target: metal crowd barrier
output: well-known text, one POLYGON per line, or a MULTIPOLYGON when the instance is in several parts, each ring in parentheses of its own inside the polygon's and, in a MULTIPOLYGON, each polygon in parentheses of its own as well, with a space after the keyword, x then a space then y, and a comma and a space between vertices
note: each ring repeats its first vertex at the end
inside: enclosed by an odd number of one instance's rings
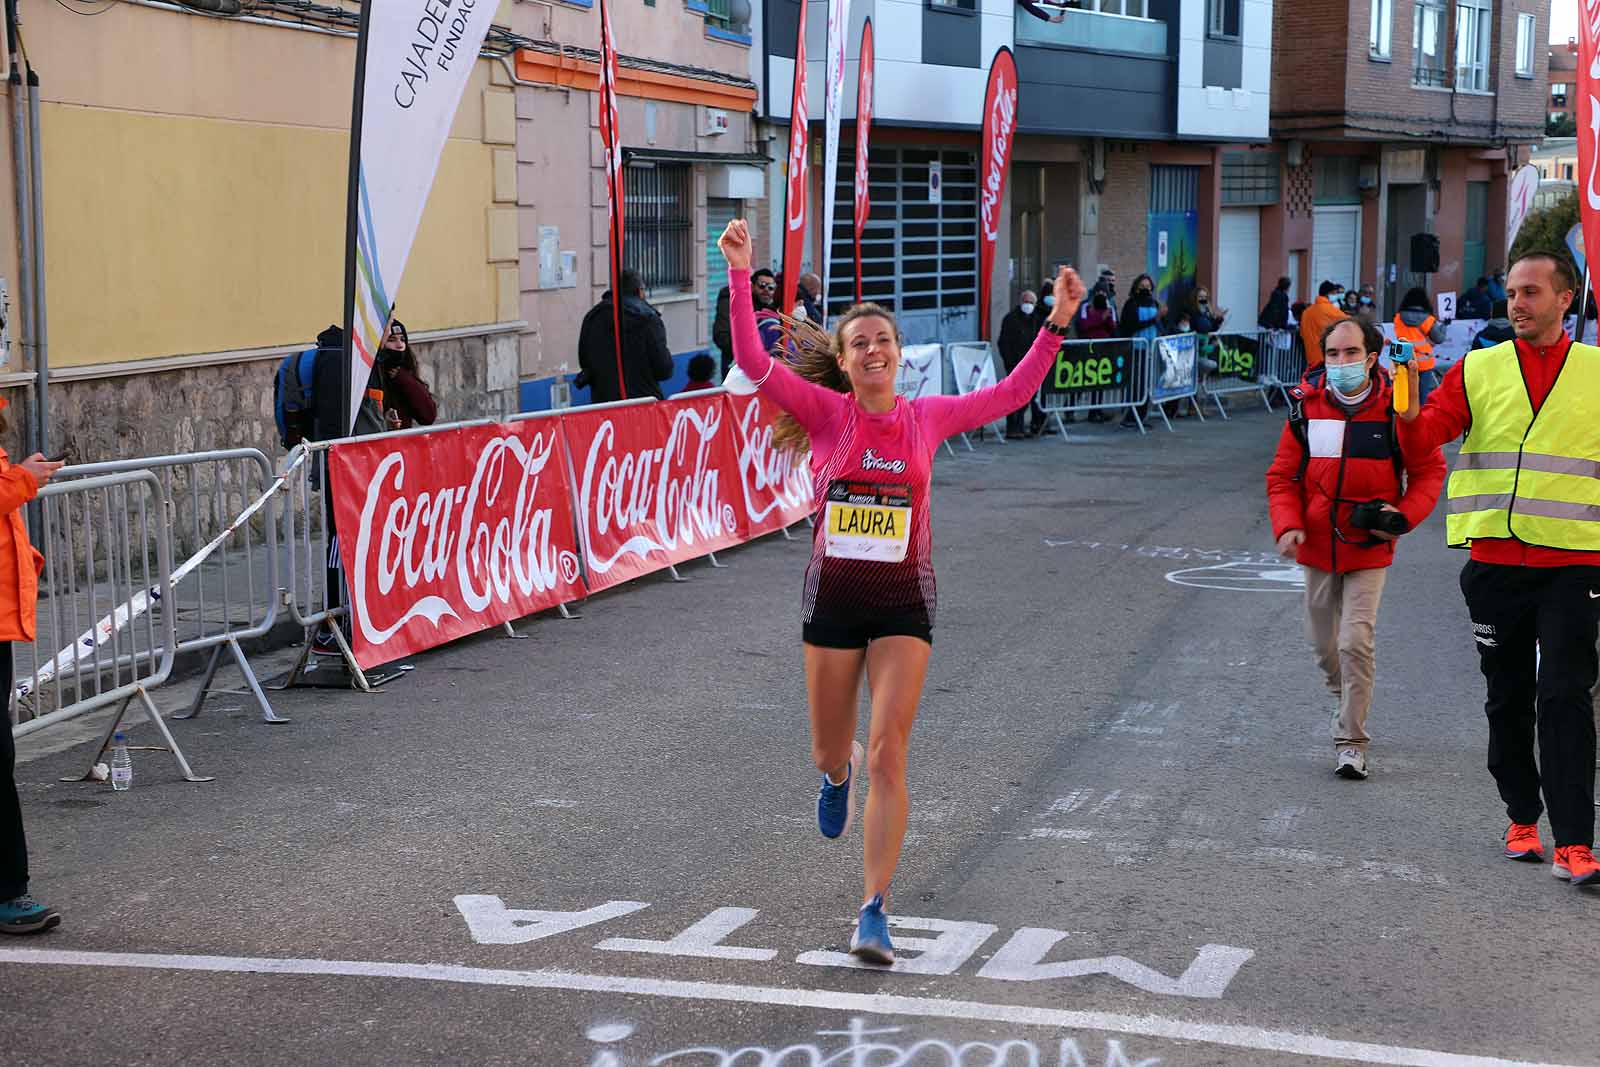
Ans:
POLYGON ((1262 380, 1270 388, 1276 388, 1287 406, 1289 400, 1289 391, 1300 383, 1306 371, 1305 355, 1303 342, 1297 330, 1262 331, 1265 337, 1261 347, 1262 365, 1262 380))
POLYGON ((1159 415, 1169 432, 1175 432, 1165 408, 1168 403, 1183 401, 1190 402, 1197 416, 1203 423, 1205 416, 1196 396, 1206 367, 1201 355, 1201 335, 1187 333, 1157 337, 1149 346, 1149 394, 1155 414, 1159 415))
POLYGON ((1068 340, 1062 342, 1055 363, 1040 389, 1037 401, 1064 442, 1071 440, 1062 417, 1066 413, 1126 410, 1133 418, 1141 434, 1147 433, 1144 421, 1144 410, 1150 399, 1151 373, 1151 345, 1144 339, 1114 338, 1097 340, 1068 340))
POLYGON ((186 720, 200 713, 227 653, 239 670, 247 688, 226 691, 253 698, 266 723, 288 722, 274 712, 239 642, 265 637, 278 622, 280 603, 280 549, 270 501, 275 476, 269 458, 257 448, 232 449, 85 464, 64 468, 56 478, 64 480, 146 470, 160 482, 170 510, 171 535, 186 560, 174 578, 171 605, 179 653, 211 652, 204 678, 189 709, 173 717, 186 720))
POLYGON ((159 479, 149 471, 137 470, 63 479, 40 490, 29 539, 45 558, 39 586, 35 641, 17 643, 16 676, 9 698, 18 738, 110 705, 119 706, 84 774, 73 781, 93 778, 93 767, 109 745, 135 699, 167 744, 158 748, 172 753, 185 780, 200 782, 212 780, 195 775, 148 694, 170 677, 178 647, 172 584, 169 500, 159 479))
POLYGON ((1256 330, 1247 331, 1226 331, 1201 336, 1199 349, 1202 369, 1208 360, 1217 363, 1216 368, 1203 374, 1200 381, 1200 394, 1214 402, 1220 415, 1225 419, 1229 417, 1221 400, 1223 396, 1257 393, 1268 410, 1272 410, 1269 391, 1277 385, 1268 381, 1264 373, 1262 350, 1276 343, 1272 339, 1274 331, 1256 330))

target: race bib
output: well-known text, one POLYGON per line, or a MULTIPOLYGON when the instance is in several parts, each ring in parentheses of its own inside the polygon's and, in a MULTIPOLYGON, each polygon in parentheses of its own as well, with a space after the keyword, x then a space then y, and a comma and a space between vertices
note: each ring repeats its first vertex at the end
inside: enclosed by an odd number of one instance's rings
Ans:
POLYGON ((825 555, 832 558, 868 560, 883 562, 901 562, 907 554, 912 513, 910 488, 902 485, 887 485, 840 480, 829 485, 826 501, 825 555))

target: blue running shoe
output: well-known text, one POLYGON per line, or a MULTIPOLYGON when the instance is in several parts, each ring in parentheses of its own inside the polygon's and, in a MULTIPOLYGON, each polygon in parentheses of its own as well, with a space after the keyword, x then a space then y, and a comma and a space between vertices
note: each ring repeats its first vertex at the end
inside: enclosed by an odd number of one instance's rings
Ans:
POLYGON ((844 783, 835 785, 823 774, 817 805, 818 828, 823 836, 830 839, 838 838, 848 831, 854 819, 854 795, 857 776, 854 770, 864 761, 864 748, 857 742, 852 742, 851 759, 847 766, 847 777, 844 783))
POLYGON ((34 934, 48 930, 59 924, 61 916, 56 911, 37 902, 27 895, 0 902, 0 933, 18 935, 34 934))
POLYGON ((850 944, 849 953, 868 963, 888 966, 894 963, 893 947, 888 932, 888 919, 883 910, 884 902, 880 893, 864 904, 860 910, 857 927, 850 944))

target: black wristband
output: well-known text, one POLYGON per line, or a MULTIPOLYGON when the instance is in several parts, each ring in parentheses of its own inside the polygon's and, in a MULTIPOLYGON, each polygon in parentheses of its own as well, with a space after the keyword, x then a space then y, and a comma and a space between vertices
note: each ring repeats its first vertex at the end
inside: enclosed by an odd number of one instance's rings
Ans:
POLYGON ((1066 337, 1071 329, 1070 325, 1064 326, 1059 326, 1052 321, 1046 320, 1043 327, 1050 332, 1061 337, 1066 337))

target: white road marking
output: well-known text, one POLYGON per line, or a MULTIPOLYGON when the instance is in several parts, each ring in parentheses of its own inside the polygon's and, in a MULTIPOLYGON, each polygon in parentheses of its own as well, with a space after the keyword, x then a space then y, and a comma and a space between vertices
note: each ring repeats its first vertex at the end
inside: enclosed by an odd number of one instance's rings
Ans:
POLYGON ((631 938, 611 938, 593 946, 599 950, 747 961, 767 961, 776 958, 777 950, 727 946, 719 944, 727 937, 754 919, 759 912, 755 909, 722 906, 670 940, 651 940, 631 938))
POLYGON ((1565 1067, 1560 1064, 1512 1060, 1412 1047, 1386 1045, 1233 1024, 1218 1024, 1151 1015, 1144 1016, 884 994, 755 986, 550 971, 520 971, 439 964, 0 948, 0 964, 93 967, 199 972, 385 978, 718 1002, 893 1016, 946 1019, 1116 1033, 1310 1057, 1406 1067, 1565 1067))
POLYGON ((1010 939, 979 972, 978 976, 1006 981, 1030 982, 1100 974, 1109 975, 1142 990, 1160 995, 1213 999, 1220 998, 1241 967, 1256 955, 1251 950, 1216 944, 1203 945, 1195 959, 1178 978, 1172 978, 1124 956, 1069 960, 1048 963, 1042 962, 1055 945, 1071 935, 1061 931, 1038 928, 1022 928, 1010 939))
MULTIPOLYGON (((958 970, 999 929, 992 924, 899 916, 889 916, 889 925, 898 931, 918 930, 938 933, 936 938, 923 938, 897 933, 895 938, 897 950, 894 971, 902 973, 948 975, 958 970), (902 955, 903 950, 917 952, 917 957, 907 959, 902 955)), ((795 962, 807 965, 883 971, 882 966, 869 964, 852 955, 830 951, 812 951, 799 954, 795 962)))

